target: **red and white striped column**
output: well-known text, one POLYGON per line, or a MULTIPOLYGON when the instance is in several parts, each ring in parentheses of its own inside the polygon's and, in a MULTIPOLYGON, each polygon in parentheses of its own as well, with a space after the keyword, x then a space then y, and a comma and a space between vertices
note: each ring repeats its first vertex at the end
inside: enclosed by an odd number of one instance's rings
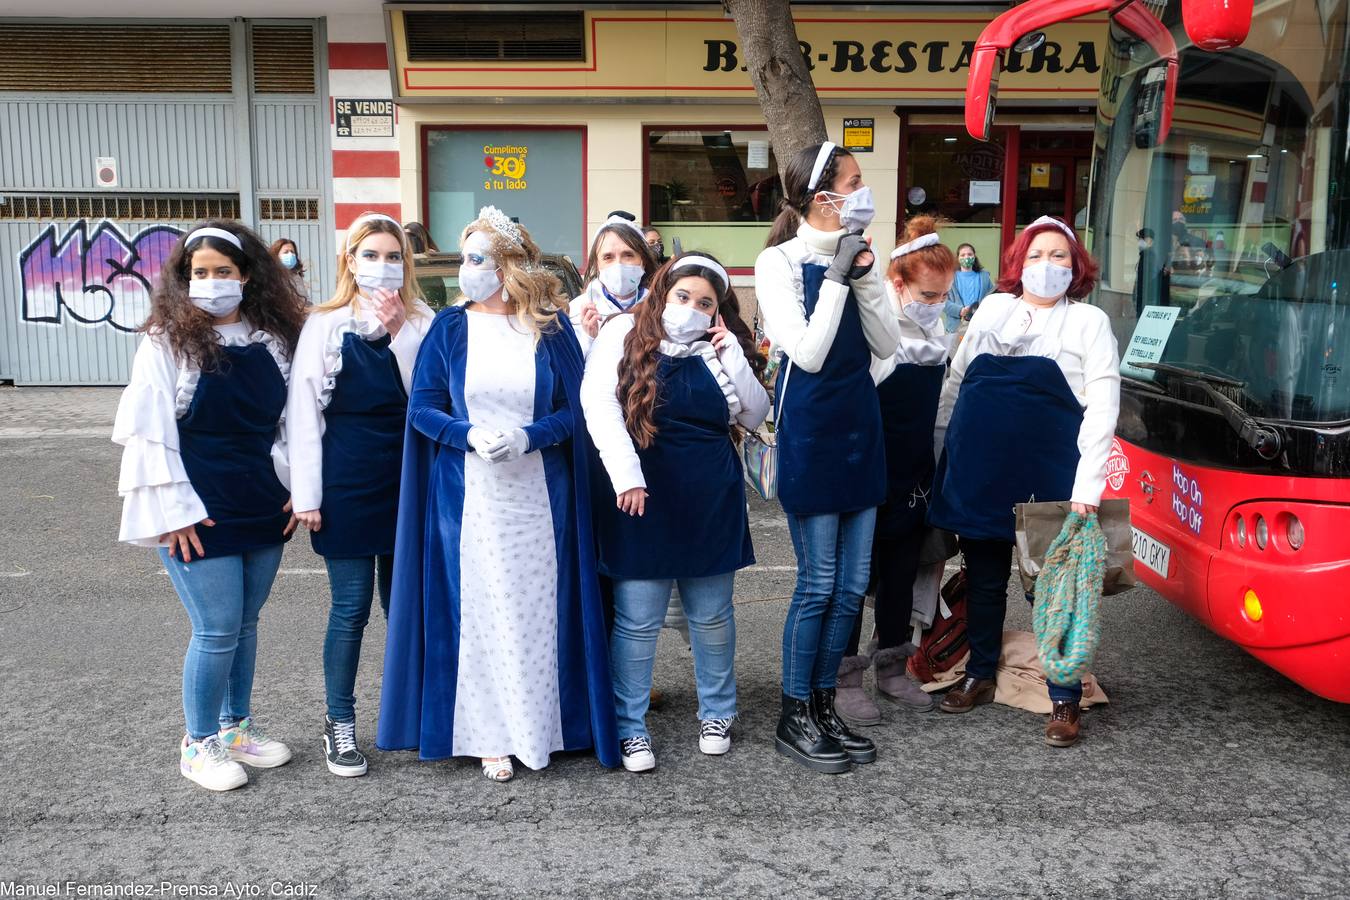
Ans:
POLYGON ((365 211, 381 212, 401 221, 400 171, 397 132, 398 113, 395 105, 395 135, 387 137, 340 137, 336 135, 335 99, 393 99, 383 22, 379 16, 329 16, 328 21, 328 71, 334 202, 334 218, 338 249, 343 248, 347 229, 355 218, 365 211))

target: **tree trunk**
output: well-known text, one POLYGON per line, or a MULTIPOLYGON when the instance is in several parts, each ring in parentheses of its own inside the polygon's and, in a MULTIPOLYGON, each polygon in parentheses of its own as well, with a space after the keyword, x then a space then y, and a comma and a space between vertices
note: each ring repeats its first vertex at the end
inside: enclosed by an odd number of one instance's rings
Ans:
POLYGON ((825 123, 810 71, 802 55, 793 20, 789 0, 723 0, 723 6, 734 18, 738 33, 742 58, 754 84, 781 176, 788 162, 802 148, 821 143, 827 139, 825 123))

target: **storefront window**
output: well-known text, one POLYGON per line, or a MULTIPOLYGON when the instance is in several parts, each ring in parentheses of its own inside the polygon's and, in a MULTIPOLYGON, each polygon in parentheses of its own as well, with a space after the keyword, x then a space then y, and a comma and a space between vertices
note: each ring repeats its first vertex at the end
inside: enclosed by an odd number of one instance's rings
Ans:
POLYGON ((648 216, 652 224, 663 232, 668 252, 677 238, 684 249, 706 249, 733 266, 750 266, 763 245, 770 224, 777 214, 782 190, 767 132, 759 129, 654 129, 647 132, 647 168, 648 216))
POLYGON ((907 137, 904 179, 905 191, 905 218, 920 214, 933 214, 946 221, 941 232, 944 243, 954 249, 961 243, 972 243, 983 266, 996 276, 999 262, 1004 173, 1006 153, 1004 132, 996 130, 990 142, 976 141, 963 132, 944 131, 911 131, 907 137))
POLYGON ((583 155, 584 133, 582 129, 465 129, 436 127, 425 130, 426 224, 441 249, 457 249, 460 232, 483 205, 494 205, 524 224, 544 253, 567 254, 576 262, 584 259, 583 155))

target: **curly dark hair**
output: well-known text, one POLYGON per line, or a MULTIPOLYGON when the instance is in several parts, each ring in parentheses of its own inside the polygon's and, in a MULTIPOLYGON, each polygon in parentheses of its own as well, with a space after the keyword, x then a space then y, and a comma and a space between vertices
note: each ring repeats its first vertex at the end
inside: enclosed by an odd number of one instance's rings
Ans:
POLYGON ((659 345, 666 335, 662 318, 668 294, 678 280, 691 276, 703 277, 718 291, 718 312, 729 330, 737 339, 757 378, 763 379, 766 362, 758 353, 752 334, 743 320, 734 290, 728 285, 724 290, 719 275, 706 267, 694 265, 676 268, 681 260, 690 256, 701 256, 717 261, 711 255, 700 251, 691 251, 672 258, 653 274, 649 297, 633 309, 634 327, 625 338, 617 395, 624 412, 625 424, 632 439, 641 448, 649 447, 657 434, 655 410, 659 401, 661 385, 657 376, 659 361, 659 345))
POLYGON ((221 357, 221 351, 211 315, 192 304, 188 296, 192 254, 202 247, 208 247, 228 257, 246 279, 240 313, 253 328, 265 331, 284 341, 288 355, 293 354, 305 316, 305 302, 288 271, 272 256, 266 244, 250 229, 237 222, 214 220, 197 224, 181 238, 165 262, 152 294, 150 316, 140 330, 164 336, 176 356, 208 371, 215 369, 221 357), (242 249, 221 238, 207 235, 193 240, 189 251, 187 238, 199 228, 219 228, 235 235, 242 245, 242 249))

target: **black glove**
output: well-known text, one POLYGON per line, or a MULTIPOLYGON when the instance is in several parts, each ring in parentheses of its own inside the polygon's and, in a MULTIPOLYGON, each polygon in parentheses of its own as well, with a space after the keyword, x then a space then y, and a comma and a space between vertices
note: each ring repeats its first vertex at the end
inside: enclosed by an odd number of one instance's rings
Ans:
POLYGON ((861 233, 849 233, 840 238, 834 257, 825 274, 825 278, 840 284, 847 284, 849 279, 861 278, 869 272, 871 267, 855 265, 856 258, 862 253, 871 250, 861 233))

